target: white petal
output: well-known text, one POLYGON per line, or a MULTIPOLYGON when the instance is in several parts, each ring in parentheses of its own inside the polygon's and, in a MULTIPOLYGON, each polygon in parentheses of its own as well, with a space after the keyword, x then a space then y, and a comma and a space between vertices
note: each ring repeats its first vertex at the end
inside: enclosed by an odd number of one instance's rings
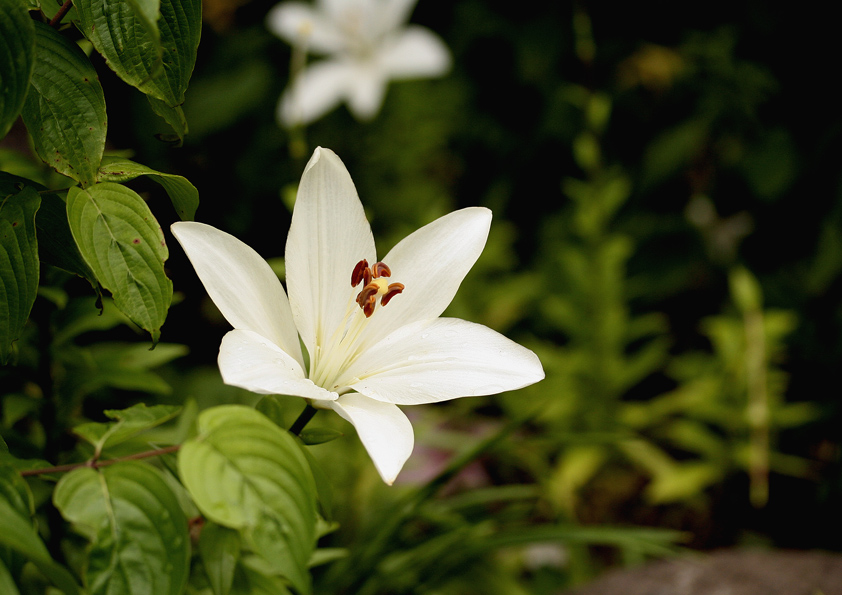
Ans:
POLYGON ((225 318, 234 328, 251 330, 267 338, 289 354, 303 367, 303 359, 297 332, 293 319, 289 301, 278 278, 266 261, 251 248, 236 238, 211 226, 196 222, 176 222, 171 227, 172 232, 183 248, 211 298, 225 318))
POLYGON ((398 36, 385 43, 379 56, 379 62, 387 77, 393 79, 402 79, 436 77, 444 74, 451 68, 451 54, 441 38, 428 29, 418 26, 410 26, 398 36))
POLYGON ((391 486, 412 451, 414 443, 413 429, 407 417, 394 405, 370 399, 361 395, 352 393, 340 396, 338 400, 330 402, 329 405, 346 420, 353 424, 362 442, 384 482, 391 486))
POLYGON ((387 32, 396 30, 407 22, 418 0, 386 0, 380 3, 378 14, 379 20, 379 31, 382 35, 387 32))
POLYGON ((282 95, 278 108, 278 119, 285 126, 306 125, 316 120, 336 107, 346 97, 354 76, 354 69, 344 61, 324 60, 315 63, 300 73, 282 95))
POLYGON ((220 371, 225 383, 243 388, 259 394, 285 394, 320 400, 334 400, 339 396, 316 385, 306 378, 300 365, 276 345, 259 334, 244 330, 233 330, 226 334, 221 344, 218 360, 220 371))
POLYGON ((349 305, 357 306, 352 301, 351 274, 358 261, 365 259, 374 264, 376 254, 371 230, 349 174, 340 159, 330 150, 317 147, 303 174, 297 196, 286 246, 286 274, 292 312, 303 341, 310 353, 312 366, 317 349, 329 345, 335 329, 339 326, 349 305))
POLYGON ((358 120, 364 121, 372 119, 381 108, 387 87, 386 73, 377 67, 374 62, 356 63, 354 77, 347 89, 347 101, 349 109, 358 120))
POLYGON ((436 318, 442 313, 452 300, 462 281, 481 253, 486 243, 491 221, 491 211, 481 207, 471 207, 450 213, 419 229, 402 240, 382 259, 391 269, 392 275, 390 281, 404 284, 405 288, 402 294, 396 296, 384 307, 378 306, 365 331, 363 349, 368 348, 396 329, 411 322, 436 318))
POLYGON ((543 366, 533 352, 485 326, 458 319, 440 318, 431 321, 422 321, 401 328, 364 353, 348 373, 360 379, 349 384, 351 388, 371 398, 401 405, 429 403, 462 397, 487 395, 517 389, 534 383, 544 378, 543 366))
POLYGON ((293 1, 280 3, 271 9, 267 15, 266 24, 269 30, 292 45, 303 47, 307 51, 319 53, 332 53, 343 50, 345 43, 345 39, 341 32, 336 27, 334 22, 308 4, 293 1))

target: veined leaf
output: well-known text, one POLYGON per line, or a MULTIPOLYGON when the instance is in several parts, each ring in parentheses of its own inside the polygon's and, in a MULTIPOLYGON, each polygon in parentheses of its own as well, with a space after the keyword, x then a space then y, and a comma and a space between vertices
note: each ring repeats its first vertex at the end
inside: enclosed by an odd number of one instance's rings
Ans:
POLYGON ((165 102, 149 95, 147 95, 150 105, 155 113, 161 117, 172 127, 176 134, 178 142, 176 145, 180 146, 181 142, 188 131, 188 125, 181 105, 172 107, 165 102))
POLYGON ((74 4, 79 14, 81 30, 119 77, 151 98, 155 98, 171 108, 181 105, 195 62, 201 27, 201 2, 197 0, 76 0, 74 4))
POLYGON ((186 178, 173 174, 162 173, 137 163, 122 158, 105 157, 100 168, 99 181, 122 182, 131 180, 142 175, 146 175, 161 185, 168 194, 181 220, 193 220, 199 203, 199 195, 197 189, 186 178))
POLYGON ((310 593, 310 578, 307 565, 315 545, 316 506, 314 481, 305 458, 294 438, 254 409, 242 406, 230 405, 209 409, 200 414, 198 421, 199 436, 183 444, 178 459, 180 476, 200 510, 210 519, 224 526, 241 531, 257 552, 289 580, 300 593, 310 593))
POLYGON ((144 201, 136 192, 118 184, 107 182, 84 189, 74 187, 68 190, 67 205, 68 219, 73 236, 83 256, 102 286, 110 291, 118 308, 139 326, 152 334, 153 342, 157 343, 172 297, 172 282, 166 277, 164 266, 168 253, 162 230, 144 201))
POLYGON ((129 439, 140 432, 157 426, 175 417, 181 409, 177 406, 159 405, 148 407, 144 404, 140 403, 127 409, 121 410, 105 410, 104 414, 108 417, 118 421, 105 423, 91 422, 74 427, 73 432, 95 446, 97 453, 101 452, 107 446, 113 446, 129 439))
POLYGON ((0 363, 7 363, 12 352, 12 343, 18 339, 35 300, 38 284, 40 266, 39 262, 35 229, 35 216, 42 200, 36 191, 30 187, 26 187, 19 193, 0 199, 0 363))
POLYGON ((104 149, 107 124, 104 95, 96 73, 88 58, 77 45, 69 41, 46 24, 35 22, 36 36, 36 58, 30 86, 22 112, 22 116, 39 157, 59 172, 76 180, 85 186, 94 182, 104 149))
POLYGON ((175 496, 156 469, 143 463, 124 462, 101 469, 81 468, 67 474, 59 481, 53 496, 54 503, 64 516, 92 541, 85 572, 85 580, 91 595, 127 594, 181 595, 188 577, 190 552, 187 520, 175 496))
POLYGON ((98 283, 94 275, 82 257, 73 239, 67 220, 65 201, 58 194, 43 192, 46 188, 34 181, 0 171, 0 197, 17 193, 21 187, 30 186, 41 195, 41 204, 36 215, 35 224, 38 241, 38 252, 41 262, 55 266, 85 278, 96 288, 98 283))
POLYGON ((6 135, 22 109, 29 85, 35 58, 35 33, 33 21, 29 16, 23 4, 18 0, 0 0, 0 139, 6 135))

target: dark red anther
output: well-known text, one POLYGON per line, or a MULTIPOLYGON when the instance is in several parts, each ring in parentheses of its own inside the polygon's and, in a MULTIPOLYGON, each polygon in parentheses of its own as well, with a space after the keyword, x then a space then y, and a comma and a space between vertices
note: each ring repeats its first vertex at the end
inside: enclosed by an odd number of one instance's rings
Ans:
POLYGON ((351 286, 355 287, 365 280, 367 285, 371 281, 366 279, 366 273, 370 274, 367 260, 363 259, 356 264, 352 272, 351 279, 351 286))
POLYGON ((384 262, 378 262, 373 265, 372 270, 374 278, 385 277, 391 277, 391 270, 384 262))
POLYGON ((366 304, 375 302, 379 288, 375 283, 370 283, 361 290, 356 299, 359 306, 365 309, 366 304))
POLYGON ((393 283, 388 286, 387 290, 382 297, 380 302, 383 307, 395 296, 402 292, 406 287, 401 283, 393 283))

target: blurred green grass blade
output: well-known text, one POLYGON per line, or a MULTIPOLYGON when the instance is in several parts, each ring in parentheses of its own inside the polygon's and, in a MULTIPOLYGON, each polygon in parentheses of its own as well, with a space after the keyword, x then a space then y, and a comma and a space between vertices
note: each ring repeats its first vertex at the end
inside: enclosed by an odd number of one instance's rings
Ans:
POLYGON ((255 552, 259 553, 276 571, 282 573, 300 593, 309 593, 311 589, 307 565, 315 546, 316 490, 311 472, 298 444, 294 438, 256 410, 243 406, 229 405, 205 410, 198 418, 198 436, 184 444, 178 455, 179 474, 198 507, 211 520, 228 528, 240 530, 255 552))
POLYGON ((53 500, 62 515, 91 541, 86 572, 86 582, 92 595, 119 593, 129 595, 152 593, 159 595, 182 595, 189 573, 190 551, 187 519, 174 495, 156 469, 146 464, 134 462, 125 462, 98 470, 81 468, 65 475, 55 489, 53 500))
POLYGON ((168 194, 177 213, 182 220, 193 220, 199 204, 199 194, 197 189, 185 178, 179 175, 163 173, 126 159, 110 157, 105 157, 100 168, 99 181, 123 182, 131 180, 142 175, 146 175, 161 185, 168 194))
POLYGON ((35 58, 35 35, 34 24, 23 3, 18 0, 0 0, 0 138, 4 137, 20 113, 28 90, 35 58))
POLYGON ((30 187, 25 187, 19 193, 5 197, 0 202, 0 363, 7 363, 13 350, 12 344, 19 338, 35 300, 38 286, 40 268, 35 227, 35 216, 41 202, 40 195, 30 187))
POLYGON ((136 324, 151 333, 153 342, 157 343, 172 297, 172 283, 165 274, 164 267, 168 252, 161 229, 145 202, 137 193, 116 183, 106 182, 84 189, 75 187, 68 190, 67 205, 68 221, 77 245, 102 286, 110 291, 118 308, 136 324))
POLYGON ((107 124, 104 94, 96 73, 88 58, 77 45, 69 41, 47 25, 36 22, 36 58, 30 86, 22 113, 23 119, 39 157, 54 169, 86 186, 95 181, 104 149, 107 124))

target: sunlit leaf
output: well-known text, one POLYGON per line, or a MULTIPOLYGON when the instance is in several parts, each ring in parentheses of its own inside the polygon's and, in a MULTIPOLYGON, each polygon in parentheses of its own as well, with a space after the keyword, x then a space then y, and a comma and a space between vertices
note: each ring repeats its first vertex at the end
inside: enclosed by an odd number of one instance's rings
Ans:
POLYGON ((199 195, 197 189, 185 178, 181 176, 159 172, 145 166, 126 159, 105 157, 101 166, 99 176, 99 181, 122 182, 131 180, 142 175, 148 176, 162 186, 168 194, 181 220, 193 220, 199 203, 199 195))
POLYGON ((310 581, 307 564, 315 545, 316 506, 314 481, 306 460, 294 438, 257 411, 244 406, 230 405, 208 409, 198 416, 198 437, 185 443, 179 453, 179 472, 184 484, 205 516, 221 525, 241 531, 257 552, 288 579, 299 592, 310 593, 310 581))
POLYGON ((33 21, 29 16, 23 4, 18 0, 0 0, 0 138, 4 137, 20 113, 28 90, 35 58, 35 34, 33 21))
POLYGON ((107 124, 104 95, 95 70, 82 50, 46 24, 36 22, 36 60, 22 115, 25 124, 40 158, 59 172, 85 185, 95 181, 104 148, 107 124))
POLYGON ((126 462, 99 469, 81 468, 67 474, 59 481, 52 499, 62 515, 92 541, 84 577, 91 595, 121 594, 132 595, 148 594, 163 595, 178 595, 182 593, 188 577, 190 552, 187 520, 175 496, 156 469, 143 463, 126 462))
POLYGON ((172 283, 163 272, 168 253, 162 230, 144 201, 137 193, 118 184, 105 182, 86 189, 72 188, 68 191, 67 204, 68 218, 73 236, 82 254, 102 286, 110 291, 118 308, 140 327, 150 332, 155 343, 158 339, 172 298, 172 283))
POLYGON ((26 187, 17 194, 0 198, 0 363, 7 363, 12 352, 12 343, 18 339, 35 300, 38 284, 40 269, 35 228, 35 216, 42 200, 36 191, 30 187, 26 187))

